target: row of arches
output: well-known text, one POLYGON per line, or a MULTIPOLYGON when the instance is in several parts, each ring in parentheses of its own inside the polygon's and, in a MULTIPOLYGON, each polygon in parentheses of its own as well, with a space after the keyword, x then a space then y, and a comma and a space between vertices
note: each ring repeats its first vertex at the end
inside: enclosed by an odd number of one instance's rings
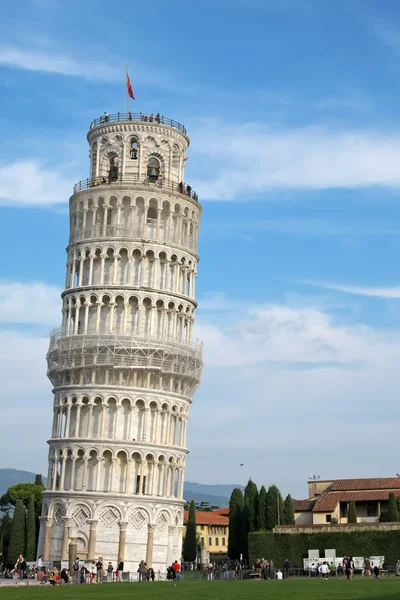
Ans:
POLYGON ((160 172, 164 178, 172 182, 177 182, 183 179, 185 160, 186 156, 187 140, 183 137, 179 140, 173 140, 169 141, 166 137, 158 135, 151 135, 137 131, 120 133, 110 136, 91 136, 90 143, 91 172, 92 178, 107 175, 110 165, 118 167, 121 179, 130 174, 145 175, 152 164, 152 159, 157 159, 160 172))
POLYGON ((154 336, 161 340, 166 339, 175 340, 182 343, 191 341, 194 321, 194 305, 176 303, 163 298, 155 300, 143 294, 124 296, 120 294, 93 294, 88 293, 75 296, 64 295, 63 301, 61 335, 99 334, 112 333, 133 336, 154 336))
POLYGON ((69 438, 122 440, 185 447, 186 440, 187 415, 182 406, 180 412, 175 404, 170 411, 167 403, 160 405, 152 400, 147 408, 143 400, 139 399, 132 403, 128 397, 118 401, 112 396, 105 401, 100 397, 96 396, 90 402, 88 397, 84 397, 78 402, 74 396, 68 401, 60 404, 54 408, 52 438, 69 438))
POLYGON ((141 388, 148 391, 172 393, 189 398, 193 395, 199 383, 202 365, 194 365, 192 369, 187 368, 185 374, 160 372, 156 370, 140 368, 136 369, 128 365, 122 365, 117 369, 112 366, 95 364, 95 360, 89 365, 75 365, 71 360, 61 361, 50 353, 48 357, 48 376, 54 387, 59 388, 83 386, 108 387, 112 386, 120 388, 141 388))
POLYGON ((159 525, 160 529, 164 529, 163 525, 167 526, 181 526, 183 523, 183 514, 182 509, 170 504, 167 504, 161 507, 156 503, 141 502, 137 500, 132 504, 131 502, 116 502, 111 499, 107 499, 101 502, 93 502, 85 500, 81 498, 71 500, 61 496, 55 498, 47 499, 45 493, 43 504, 42 513, 42 517, 55 520, 55 525, 63 524, 63 519, 74 521, 77 525, 84 526, 90 523, 96 524, 110 508, 117 517, 117 522, 127 523, 131 522, 136 513, 141 512, 145 517, 145 525, 151 523, 155 525, 159 525))
POLYGON ((104 237, 123 237, 156 240, 189 248, 192 252, 197 252, 197 242, 199 227, 199 210, 187 205, 177 202, 173 203, 168 200, 143 195, 135 197, 123 196, 120 201, 115 194, 109 197, 106 194, 78 201, 71 206, 70 221, 70 243, 86 239, 104 237))
POLYGON ((82 448, 75 451, 69 447, 60 449, 51 448, 49 459, 48 489, 64 491, 87 491, 105 493, 118 493, 178 498, 182 499, 184 469, 183 458, 171 456, 167 459, 164 454, 156 455, 150 452, 144 456, 140 453, 122 449, 114 453, 109 449, 101 450, 91 449, 86 452, 82 448))
POLYGON ((176 253, 159 252, 149 249, 144 252, 137 248, 106 246, 102 247, 81 248, 70 251, 67 262, 65 288, 70 289, 75 287, 96 286, 123 286, 152 288, 190 297, 194 299, 195 292, 196 262, 184 256, 178 257, 176 253))

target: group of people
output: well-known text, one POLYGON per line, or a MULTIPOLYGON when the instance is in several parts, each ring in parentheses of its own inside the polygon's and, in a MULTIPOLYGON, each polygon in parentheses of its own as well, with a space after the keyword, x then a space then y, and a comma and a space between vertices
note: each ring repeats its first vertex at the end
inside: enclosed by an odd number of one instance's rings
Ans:
POLYGON ((167 580, 175 580, 179 581, 181 578, 181 564, 179 561, 175 560, 175 562, 167 568, 167 580))
POLYGON ((74 583, 78 584, 93 583, 103 583, 105 576, 107 582, 111 582, 115 580, 118 582, 122 582, 122 574, 124 570, 124 562, 121 557, 115 570, 111 561, 109 561, 107 565, 104 564, 103 557, 99 556, 97 560, 93 560, 89 568, 86 567, 85 562, 76 557, 76 558, 72 565, 74 577, 74 583))
MULTIPOLYGON (((353 557, 349 557, 345 554, 342 562, 337 565, 332 561, 330 564, 327 560, 321 563, 312 563, 310 570, 310 577, 321 577, 328 580, 328 576, 333 577, 338 576, 339 578, 345 576, 348 580, 352 580, 354 576, 355 568, 353 557)), ((373 576, 376 578, 380 578, 380 569, 378 565, 373 565, 373 563, 369 557, 365 557, 363 563, 362 572, 362 576, 373 576)), ((398 568, 400 576, 400 561, 398 561, 399 566, 398 568)), ((397 563, 396 565, 396 574, 397 572, 397 563)))
POLYGON ((275 579, 279 580, 284 579, 288 579, 289 576, 290 564, 289 560, 286 560, 281 571, 280 567, 276 570, 273 560, 268 560, 261 558, 256 561, 254 568, 256 577, 266 579, 275 579))

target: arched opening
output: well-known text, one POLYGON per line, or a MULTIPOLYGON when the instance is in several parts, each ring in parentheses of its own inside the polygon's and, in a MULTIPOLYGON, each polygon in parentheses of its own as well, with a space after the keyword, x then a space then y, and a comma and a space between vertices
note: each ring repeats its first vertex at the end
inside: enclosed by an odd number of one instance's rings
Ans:
POLYGON ((147 164, 147 176, 149 180, 153 182, 157 182, 160 172, 160 162, 154 157, 150 157, 147 164))
POLYGON ((131 138, 130 143, 130 156, 131 160, 136 160, 138 159, 138 155, 139 147, 137 138, 131 138))
POLYGON ((117 181, 118 179, 118 159, 116 155, 111 155, 109 158, 109 169, 108 176, 109 182, 117 181))

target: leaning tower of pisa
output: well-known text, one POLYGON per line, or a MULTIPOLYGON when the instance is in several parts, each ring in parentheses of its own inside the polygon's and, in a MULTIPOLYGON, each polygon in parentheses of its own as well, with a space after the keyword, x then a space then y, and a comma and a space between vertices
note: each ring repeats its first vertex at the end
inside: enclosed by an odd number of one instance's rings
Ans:
POLYGON ((87 137, 90 149, 90 177, 76 185, 70 200, 70 236, 67 254, 65 288, 62 294, 62 326, 51 333, 48 355, 48 374, 54 389, 54 415, 49 450, 48 483, 44 498, 38 551, 46 561, 66 561, 72 539, 81 559, 88 561, 100 556, 114 564, 122 557, 126 570, 136 571, 141 559, 163 573, 167 565, 181 556, 183 517, 183 485, 186 460, 186 432, 191 398, 199 383, 202 367, 202 345, 192 337, 195 307, 195 280, 197 272, 197 243, 201 210, 196 193, 184 181, 184 170, 189 139, 183 125, 160 116, 120 113, 101 117, 92 122, 87 137))

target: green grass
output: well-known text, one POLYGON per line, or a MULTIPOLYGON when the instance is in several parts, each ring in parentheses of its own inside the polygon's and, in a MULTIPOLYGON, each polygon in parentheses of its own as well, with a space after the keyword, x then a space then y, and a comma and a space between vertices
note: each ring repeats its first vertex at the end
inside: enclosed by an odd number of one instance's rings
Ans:
POLYGON ((178 582, 175 588, 171 582, 162 583, 82 585, 64 586, 55 588, 50 586, 30 587, 0 588, 0 597, 9 600, 103 600, 148 600, 242 600, 248 598, 252 600, 280 599, 307 600, 329 600, 333 599, 348 600, 352 599, 365 600, 400 600, 400 578, 391 577, 378 580, 358 578, 352 581, 342 580, 320 580, 300 579, 285 581, 218 581, 178 582))

